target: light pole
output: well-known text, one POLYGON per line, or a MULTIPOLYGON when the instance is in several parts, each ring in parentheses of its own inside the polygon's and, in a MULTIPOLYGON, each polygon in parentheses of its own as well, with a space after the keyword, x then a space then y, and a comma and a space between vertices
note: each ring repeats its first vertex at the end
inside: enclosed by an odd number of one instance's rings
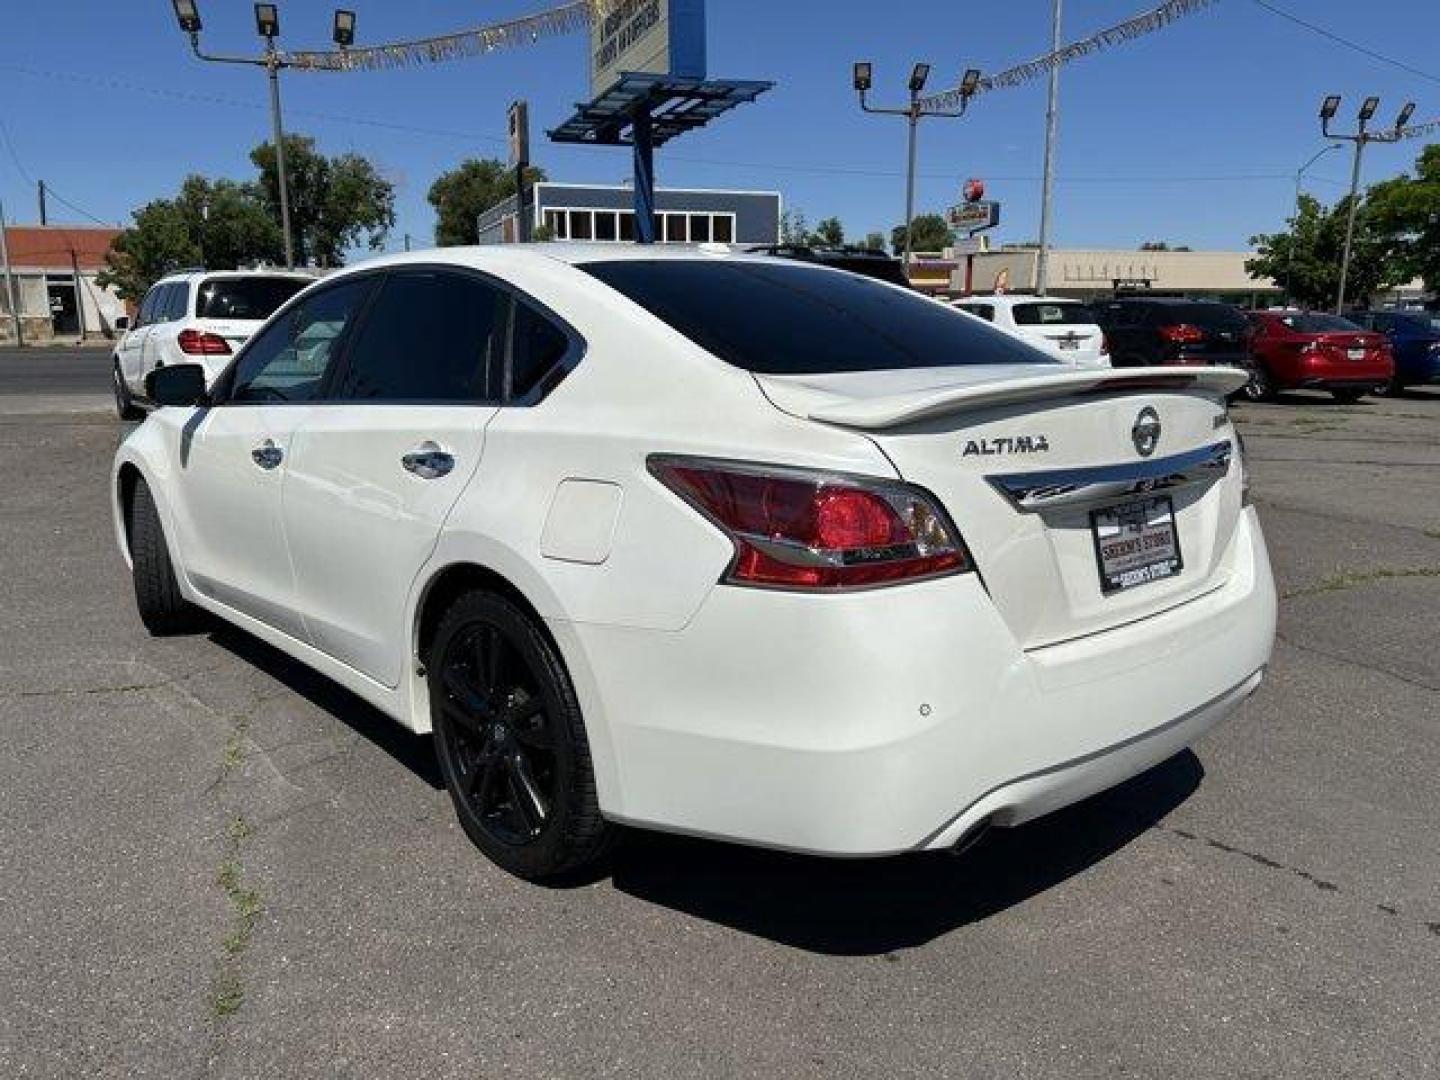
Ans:
MULTIPOLYGON (((1058 137, 1059 93, 1059 62, 1052 62, 1049 72, 1044 152, 1039 245, 1036 269, 1036 291, 1039 296, 1046 296, 1048 284, 1048 264, 1051 241, 1052 211, 1056 145, 1058 137)), ((1062 0, 1052 0, 1052 56, 1060 51, 1062 30, 1062 0)))
POLYGON ((880 107, 869 104, 868 96, 873 80, 873 64, 866 60, 853 65, 853 85, 858 94, 862 110, 869 113, 905 116, 908 123, 908 154, 904 248, 903 257, 905 270, 908 278, 913 254, 913 229, 917 152, 917 136, 920 119, 927 117, 955 118, 965 115, 970 100, 978 88, 980 73, 977 69, 966 69, 961 82, 961 108, 957 111, 944 111, 924 108, 920 99, 931 70, 931 64, 915 63, 908 86, 910 103, 905 107, 880 107))
MULTIPOLYGON (((1298 221, 1300 213, 1300 200, 1302 192, 1302 179, 1305 172, 1327 153, 1342 148, 1343 143, 1333 142, 1322 148, 1297 169, 1295 176, 1294 207, 1295 211, 1294 228, 1298 229, 1298 221)), ((1287 303, 1293 300, 1291 289, 1296 233, 1292 231, 1290 244, 1287 253, 1284 286, 1285 295, 1287 303)))
MULTIPOLYGON (((272 120, 272 134, 276 155, 277 183, 284 243, 286 269, 294 269, 295 249, 291 220, 279 83, 279 71, 290 66, 276 44, 279 33, 278 5, 271 3, 254 3, 257 32, 265 41, 264 53, 259 58, 207 53, 200 48, 201 21, 196 0, 171 0, 180 27, 188 36, 195 57, 208 62, 251 65, 265 68, 268 74, 272 120)), ((354 43, 356 17, 353 11, 338 8, 334 14, 332 37, 337 46, 345 50, 354 43)))
POLYGON ((1347 221, 1336 305, 1336 315, 1343 315, 1357 209, 1363 150, 1368 142, 1394 142, 1399 140, 1415 109, 1414 102, 1407 102, 1397 117, 1393 130, 1386 132, 1369 132, 1366 127, 1379 108, 1379 97, 1373 96, 1365 98, 1357 117, 1358 123, 1356 133, 1348 135, 1331 133, 1330 124, 1338 110, 1341 100, 1340 95, 1330 95, 1323 100, 1320 112, 1322 132, 1325 137, 1353 142, 1355 148, 1353 161, 1347 221))

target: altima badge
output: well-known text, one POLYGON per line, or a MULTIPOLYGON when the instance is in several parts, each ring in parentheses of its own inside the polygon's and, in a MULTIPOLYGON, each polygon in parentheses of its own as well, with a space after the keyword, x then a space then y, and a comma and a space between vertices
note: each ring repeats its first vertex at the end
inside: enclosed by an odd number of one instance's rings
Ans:
POLYGON ((1133 442, 1138 453, 1143 457, 1150 457, 1157 447, 1162 433, 1162 425, 1158 414, 1154 408, 1146 407, 1140 411, 1131 432, 1133 442))

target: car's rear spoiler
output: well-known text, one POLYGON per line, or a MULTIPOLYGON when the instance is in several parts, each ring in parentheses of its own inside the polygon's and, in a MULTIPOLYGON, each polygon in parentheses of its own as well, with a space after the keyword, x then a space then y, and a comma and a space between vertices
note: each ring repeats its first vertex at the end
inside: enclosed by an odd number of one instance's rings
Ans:
POLYGON ((1238 389, 1248 381, 1248 373, 1233 367, 1176 368, 1172 367, 1143 367, 1027 376, 942 388, 935 388, 883 397, 824 403, 808 413, 810 420, 864 429, 882 429, 957 412, 1030 401, 1108 393, 1128 393, 1152 390, 1201 390, 1224 396, 1238 389))

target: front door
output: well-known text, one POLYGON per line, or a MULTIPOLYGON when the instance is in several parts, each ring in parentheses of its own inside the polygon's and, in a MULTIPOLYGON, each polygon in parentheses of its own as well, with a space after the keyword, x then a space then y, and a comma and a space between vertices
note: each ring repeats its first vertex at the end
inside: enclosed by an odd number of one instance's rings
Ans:
POLYGON ((486 427, 497 411, 509 299, 484 277, 453 268, 406 267, 388 272, 346 352, 332 404, 313 412, 297 435, 284 496, 284 522, 297 577, 299 599, 314 646, 386 686, 397 686, 409 651, 405 611, 415 577, 434 550, 446 517, 480 464, 486 427))
POLYGON ((300 639, 308 638, 296 604, 295 580, 282 526, 282 493, 290 467, 296 434, 308 417, 321 409, 325 386, 349 325, 361 309, 375 278, 349 278, 292 306, 252 341, 216 389, 217 405, 196 413, 182 442, 179 475, 181 544, 190 578, 197 589, 214 600, 300 639))

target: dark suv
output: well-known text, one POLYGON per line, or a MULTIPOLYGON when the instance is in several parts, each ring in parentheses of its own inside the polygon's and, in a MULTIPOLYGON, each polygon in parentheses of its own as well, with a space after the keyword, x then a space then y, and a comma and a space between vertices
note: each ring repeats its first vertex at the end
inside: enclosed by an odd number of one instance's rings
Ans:
POLYGON ((787 244, 748 248, 749 253, 766 254, 798 261, 805 261, 844 270, 908 288, 911 287, 900 260, 877 250, 854 247, 812 247, 804 245, 787 244))
POLYGON ((1224 303, 1175 299, 1128 298, 1093 304, 1110 345, 1112 366, 1184 365, 1249 367, 1249 324, 1242 310, 1224 303))

